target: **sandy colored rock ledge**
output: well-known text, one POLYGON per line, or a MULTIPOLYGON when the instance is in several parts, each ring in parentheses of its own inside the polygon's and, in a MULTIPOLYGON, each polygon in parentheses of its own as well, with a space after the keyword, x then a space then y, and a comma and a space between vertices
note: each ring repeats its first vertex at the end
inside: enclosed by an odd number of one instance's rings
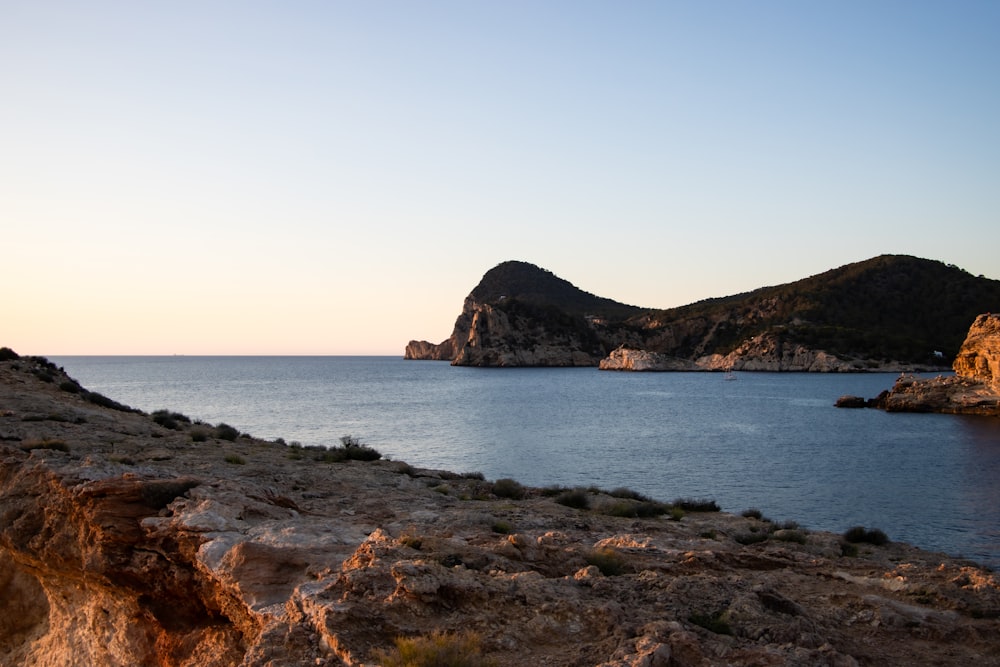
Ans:
POLYGON ((568 508, 540 489, 495 486, 490 481, 386 461, 327 463, 313 459, 319 453, 249 438, 192 440, 198 425, 180 422, 176 431, 156 424, 149 415, 112 410, 93 403, 61 373, 29 359, 0 362, 0 625, 0 664, 220 666, 366 665, 397 636, 466 630, 478 632, 481 650, 498 665, 710 666, 715 665, 1000 665, 1000 587, 994 574, 969 562, 895 543, 856 545, 857 555, 847 556, 839 536, 715 512, 687 512, 682 518, 624 516, 641 501, 585 491, 589 510, 568 508))

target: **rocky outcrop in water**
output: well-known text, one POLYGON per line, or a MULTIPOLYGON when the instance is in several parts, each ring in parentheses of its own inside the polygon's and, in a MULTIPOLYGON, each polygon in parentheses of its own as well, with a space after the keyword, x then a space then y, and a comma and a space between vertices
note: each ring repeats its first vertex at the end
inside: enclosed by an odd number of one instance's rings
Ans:
POLYGON ((599 369, 604 370, 615 370, 643 372, 648 371, 689 371, 704 370, 703 368, 688 360, 650 352, 643 350, 635 350, 622 347, 613 350, 609 356, 599 362, 599 369))
MULTIPOLYGON (((955 414, 971 414, 1000 416, 1000 315, 984 314, 975 319, 953 365, 955 376, 922 379, 904 374, 898 378, 891 390, 865 402, 865 406, 879 408, 893 412, 935 412, 955 414)), ((855 397, 842 397, 837 404, 842 407, 858 407, 855 397)))
POLYGON ((0 360, 0 597, 0 664, 72 667, 375 666, 397 636, 430 637, 435 632, 472 633, 470 642, 497 666, 692 667, 782 665, 1000 665, 1000 584, 994 574, 970 562, 878 540, 848 544, 839 536, 696 508, 661 515, 662 505, 625 492, 578 491, 570 508, 557 493, 387 461, 332 461, 328 452, 264 441, 172 415, 137 413, 84 389, 41 359, 0 360))

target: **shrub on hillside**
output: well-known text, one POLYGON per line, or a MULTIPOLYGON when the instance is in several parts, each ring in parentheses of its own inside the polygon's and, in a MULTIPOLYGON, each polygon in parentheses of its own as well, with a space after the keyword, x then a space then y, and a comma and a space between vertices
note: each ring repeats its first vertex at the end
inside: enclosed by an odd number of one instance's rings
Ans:
POLYGON ((222 422, 220 422, 214 429, 214 437, 224 440, 230 441, 234 441, 239 437, 240 433, 236 428, 222 422))
POLYGON ((592 550, 586 555, 585 559, 588 564, 596 567, 606 576, 617 576, 623 574, 629 569, 626 561, 622 554, 615 550, 610 548, 605 547, 592 550))
POLYGON ((555 501, 560 504, 572 508, 584 510, 589 508, 590 504, 589 494, 587 490, 583 489, 571 489, 563 492, 556 496, 555 501))
POLYGON ((518 499, 523 498, 526 492, 523 486, 515 480, 510 478, 503 478, 497 480, 493 483, 492 490, 493 495, 501 498, 518 499))
POLYGON ((856 526, 845 531, 843 537, 846 542, 851 543, 866 543, 878 546, 883 545, 889 542, 887 535, 882 531, 878 529, 867 530, 862 526, 856 526))
POLYGON ((46 439, 28 440, 23 442, 20 448, 24 451, 29 451, 37 449, 42 449, 55 450, 65 452, 69 452, 69 447, 65 441, 57 438, 44 438, 46 439))
POLYGON ((721 509, 714 499, 710 499, 678 498, 670 504, 675 507, 678 507, 686 512, 719 512, 721 509))
POLYGON ((164 409, 155 411, 151 415, 152 420, 165 428, 173 430, 178 430, 181 423, 191 423, 190 417, 177 412, 172 412, 164 409))
POLYGON ((481 655, 479 635, 471 632, 456 634, 435 631, 430 635, 414 637, 399 637, 394 641, 395 647, 390 650, 377 649, 373 652, 375 661, 383 667, 492 667, 496 663, 481 655))

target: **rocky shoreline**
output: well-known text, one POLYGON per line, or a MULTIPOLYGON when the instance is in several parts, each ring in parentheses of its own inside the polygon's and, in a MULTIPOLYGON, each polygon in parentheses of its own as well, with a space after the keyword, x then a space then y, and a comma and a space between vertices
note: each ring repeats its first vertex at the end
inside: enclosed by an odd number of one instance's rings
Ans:
POLYGON ((986 313, 975 319, 953 365, 954 376, 920 379, 904 373, 896 381, 893 387, 870 399, 856 396, 843 396, 835 403, 839 407, 855 408, 868 407, 881 409, 891 412, 930 412, 992 416, 1000 416, 1000 315, 986 313))
POLYGON ((680 667, 727 665, 1000 665, 1000 581, 975 563, 872 537, 878 531, 860 531, 860 541, 768 520, 753 511, 741 516, 712 511, 711 503, 658 503, 621 490, 525 488, 513 481, 413 468, 402 462, 354 459, 258 439, 171 413, 144 414, 88 391, 41 358, 8 358, 0 363, 0 546, 6 566, 0 573, 0 663, 31 665, 117 665, 212 666, 376 665, 393 649, 394 638, 453 633, 472 641, 484 660, 467 664, 680 667))

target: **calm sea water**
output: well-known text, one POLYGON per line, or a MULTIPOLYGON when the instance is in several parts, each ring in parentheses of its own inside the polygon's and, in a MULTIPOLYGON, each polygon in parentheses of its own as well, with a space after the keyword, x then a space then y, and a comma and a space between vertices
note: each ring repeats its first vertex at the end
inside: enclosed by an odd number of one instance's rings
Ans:
POLYGON ((880 411, 835 409, 832 403, 842 394, 873 396, 893 383, 893 374, 844 375, 739 373, 737 382, 726 382, 720 374, 692 373, 629 374, 586 369, 477 369, 383 357, 51 357, 87 388, 146 411, 168 408, 211 423, 223 421, 258 437, 336 445, 342 435, 353 434, 388 456, 421 467, 483 472, 489 480, 509 476, 529 485, 597 485, 604 488, 627 487, 665 501, 683 497, 713 498, 728 512, 755 507, 774 520, 794 520, 808 528, 841 532, 855 524, 883 530, 892 538, 1000 567, 1000 419, 943 415, 889 414, 880 411))

